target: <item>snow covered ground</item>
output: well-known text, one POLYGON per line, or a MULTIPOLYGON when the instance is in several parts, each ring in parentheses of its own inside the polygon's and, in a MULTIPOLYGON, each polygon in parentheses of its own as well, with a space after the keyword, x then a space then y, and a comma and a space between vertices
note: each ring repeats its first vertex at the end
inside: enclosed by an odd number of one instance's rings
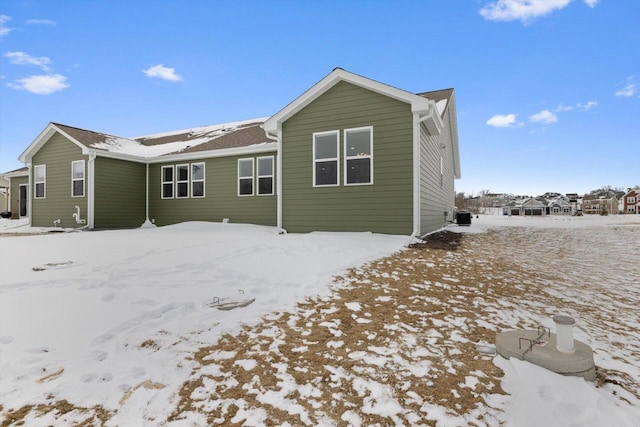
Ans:
MULTIPOLYGON (((274 228, 233 224, 187 223, 163 228, 0 237, 0 422, 9 424, 12 419, 25 421, 27 425, 72 424, 94 412, 96 425, 163 425, 174 410, 180 390, 200 364, 193 358, 198 349, 215 345, 222 337, 240 335, 244 325, 258 325, 275 313, 292 312, 307 298, 332 298, 332 278, 351 268, 397 252, 407 243, 407 237, 357 233, 319 233, 278 235, 274 228), (227 312, 208 306, 214 297, 237 296, 239 289, 256 298, 252 305, 227 312), (70 261, 70 265, 35 272, 32 267, 70 261), (66 401, 74 410, 60 410, 59 401, 66 401), (36 405, 58 405, 54 411, 36 405), (13 411, 22 408, 19 418, 13 411)), ((547 298, 598 304, 605 314, 618 314, 619 322, 607 329, 598 317, 579 319, 580 309, 567 303, 567 313, 578 317, 578 338, 594 346, 597 366, 618 374, 616 382, 638 384, 640 375, 639 315, 640 289, 629 277, 640 277, 640 217, 625 216, 565 218, 526 218, 482 216, 469 227, 448 227, 453 232, 497 234, 508 239, 510 229, 517 226, 520 238, 528 232, 537 245, 555 235, 575 242, 560 255, 549 248, 544 267, 550 271, 564 268, 567 277, 582 274, 574 268, 584 265, 599 287, 587 290, 549 284, 547 298), (581 244, 595 234, 596 239, 586 251, 581 244), (624 333, 635 330, 635 338, 624 333)), ((473 419, 478 423, 526 426, 570 425, 573 415, 578 425, 640 426, 640 413, 638 396, 610 383, 601 388, 580 379, 563 377, 517 360, 497 359, 493 362, 505 372, 501 386, 509 395, 485 394, 485 416, 473 419)), ((518 326, 525 320, 552 326, 534 297, 530 306, 509 306, 512 302, 500 301, 512 317, 499 323, 483 318, 489 329, 505 325, 518 326)), ((380 399, 362 410, 376 411, 390 423, 404 409, 383 387, 359 382, 356 388, 380 399)), ((442 406, 421 403, 438 425, 458 425, 462 420, 442 406)), ((368 320, 359 301, 347 301, 340 304, 364 323, 368 320)), ((0 232, 25 233, 37 231, 7 220, 0 222, 0 232)), ((258 425, 265 421, 264 413, 245 411, 246 425, 258 425)), ((280 410, 300 414, 301 408, 292 401, 280 399, 280 410)), ((352 408, 343 414, 342 420, 357 426, 363 421, 352 408)), ((514 256, 523 267, 534 267, 535 259, 516 251, 514 256)), ((203 421, 196 414, 168 424, 181 425, 203 421)), ((376 347, 376 363, 395 352, 376 347)), ((247 371, 257 369, 253 360, 235 360, 247 371)), ((340 322, 323 325, 339 335, 340 322)), ((354 351, 352 357, 370 360, 368 355, 354 351)), ((218 353, 209 360, 225 359, 227 353, 218 353)), ((495 253, 495 257, 509 258, 509 253, 495 253)), ((413 418, 404 413, 401 424, 413 418)), ((474 386, 475 377, 470 377, 468 387, 474 386)), ((332 345, 340 347, 338 336, 332 345)))

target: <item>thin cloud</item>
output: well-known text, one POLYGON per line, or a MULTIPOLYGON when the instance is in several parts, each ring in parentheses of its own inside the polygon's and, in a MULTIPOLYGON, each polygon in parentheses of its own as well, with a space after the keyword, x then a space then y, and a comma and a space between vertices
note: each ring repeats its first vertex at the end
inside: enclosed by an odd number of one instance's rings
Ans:
POLYGON ((588 102, 584 104, 578 103, 577 105, 580 110, 585 111, 589 110, 592 108, 597 106, 598 104, 598 102, 594 101, 588 101, 588 102))
POLYGON ((562 112, 571 111, 575 109, 575 107, 571 106, 566 106, 560 105, 554 109, 554 112, 562 112))
MULTIPOLYGON (((487 5, 480 10, 480 13, 485 19, 495 21, 510 21, 519 20, 524 23, 529 22, 537 18, 545 16, 553 12, 565 8, 575 0, 497 0, 487 5)), ((584 3, 593 8, 599 3, 599 0, 584 0, 584 3)))
POLYGON ((142 71, 144 74, 151 78, 157 78, 168 81, 175 82, 181 81, 182 77, 177 74, 176 73, 174 68, 166 67, 162 64, 159 64, 142 71))
POLYGON ((31 93, 41 95, 48 95, 65 89, 70 86, 66 82, 66 77, 59 74, 55 74, 51 75, 36 75, 19 79, 12 83, 8 83, 8 86, 16 90, 24 90, 31 93))
POLYGON ((504 115, 496 114, 486 121, 487 125, 498 128, 506 128, 518 126, 521 124, 517 122, 515 114, 508 114, 504 115))
POLYGON ((4 56, 10 59, 12 64, 23 65, 34 65, 42 68, 42 70, 47 72, 51 70, 49 66, 51 62, 50 58, 46 57, 34 57, 20 51, 14 52, 7 52, 4 56))
POLYGON ((10 17, 6 15, 0 15, 0 39, 9 34, 13 29, 5 25, 5 24, 11 20, 11 17, 10 17))
POLYGON ((632 75, 625 79, 626 85, 620 89, 615 92, 615 97, 623 97, 627 98, 635 96, 638 92, 638 86, 635 80, 636 76, 632 75))
POLYGON ((52 20, 46 19, 29 19, 25 22, 29 25, 41 25, 56 26, 57 22, 52 20))
POLYGON ((544 110, 542 111, 529 117, 531 122, 538 123, 551 124, 557 122, 559 118, 555 114, 548 110, 544 110))

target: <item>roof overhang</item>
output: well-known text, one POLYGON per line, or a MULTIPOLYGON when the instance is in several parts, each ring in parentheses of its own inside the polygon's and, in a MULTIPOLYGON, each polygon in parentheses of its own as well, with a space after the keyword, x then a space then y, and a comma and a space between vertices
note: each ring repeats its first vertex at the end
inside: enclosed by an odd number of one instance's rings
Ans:
POLYGON ((31 163, 32 158, 35 153, 57 132, 61 134, 84 151, 86 150, 86 146, 73 138, 54 124, 50 122, 45 128, 18 158, 22 163, 31 163))
POLYGON ((437 113, 437 109, 434 101, 347 71, 337 68, 269 119, 263 124, 263 128, 267 133, 276 134, 281 127, 281 124, 293 116, 338 83, 343 81, 381 94, 400 101, 405 102, 411 105, 411 111, 422 116, 427 116, 431 115, 433 123, 432 130, 439 132, 442 127, 442 121, 437 113))

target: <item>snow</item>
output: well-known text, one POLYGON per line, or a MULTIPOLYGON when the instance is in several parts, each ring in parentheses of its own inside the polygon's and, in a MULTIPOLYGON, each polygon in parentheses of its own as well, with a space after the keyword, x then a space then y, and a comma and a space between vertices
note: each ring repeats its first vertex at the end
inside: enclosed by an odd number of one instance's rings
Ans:
MULTIPOLYGON (((0 405, 0 423, 4 411, 30 404, 47 403, 51 396, 88 408, 99 404, 116 414, 106 425, 123 425, 142 420, 165 420, 175 405, 177 391, 193 372, 193 351, 216 342, 225 334, 237 334, 243 327, 290 310, 307 297, 330 297, 332 278, 348 269, 401 250, 408 237, 358 233, 278 234, 275 228, 247 225, 191 222, 172 226, 109 231, 54 233, 16 237, 0 235, 0 405), (235 294, 241 289, 256 298, 250 306, 222 312, 205 304, 213 298, 235 294), (76 265, 64 269, 33 271, 35 265, 71 261, 76 265)), ((630 394, 623 403, 608 387, 598 387, 579 378, 563 377, 523 361, 495 357, 494 364, 505 372, 501 385, 508 395, 486 394, 487 409, 484 420, 487 425, 542 426, 640 426, 640 410, 630 394)), ((482 233, 507 227, 520 227, 524 229, 591 230, 627 229, 638 235, 640 216, 520 218, 497 215, 474 217, 470 227, 450 226, 447 230, 463 233, 482 233)), ((362 414, 376 414, 395 424, 414 417, 387 385, 372 379, 352 378, 355 392, 363 396, 363 408, 345 410, 340 419, 352 425, 363 425, 362 414)), ((611 333, 609 337, 596 337, 593 325, 578 324, 576 338, 594 342, 597 366, 625 372, 634 379, 640 372, 636 338, 611 333)), ((274 373, 282 390, 263 393, 253 381, 245 384, 247 392, 309 422, 309 408, 290 398, 293 389, 313 404, 319 392, 312 383, 300 388, 285 369, 274 373)), ((369 366, 402 368, 421 378, 429 372, 429 365, 418 365, 399 356, 400 347, 369 346, 367 350, 347 353, 351 360, 364 359, 369 366)), ((438 426, 466 425, 469 420, 451 413, 447 408, 424 401, 414 393, 416 402, 438 426)), ((56 417, 52 411, 37 418, 32 412, 24 419, 27 425, 72 424, 81 418, 75 410, 56 417)), ((261 426, 269 420, 266 411, 240 404, 234 421, 261 426)), ((213 375, 224 376, 215 362, 235 359, 236 351, 221 349, 205 358, 212 364, 202 367, 213 375)), ((359 324, 369 322, 369 308, 357 301, 338 301, 359 324)), ((335 349, 344 348, 340 320, 328 318, 320 325, 336 338, 326 344, 335 349)), ((30 229, 25 221, 1 220, 1 234, 46 232, 51 229, 30 229)), ((593 245, 591 257, 601 260, 606 277, 625 277, 625 272, 617 272, 618 263, 606 265, 606 248, 593 245)), ((533 317, 524 308, 503 303, 504 321, 517 324, 520 317, 533 317)), ((404 332, 407 346, 414 346, 416 330, 387 318, 387 328, 404 332)), ((260 361, 245 357, 232 363, 250 376, 260 368, 260 361)), ((337 383, 351 375, 342 368, 326 365, 332 380, 337 383)), ((622 247, 616 252, 638 265, 638 247, 622 247)), ((480 370, 467 377, 460 386, 475 390, 483 374, 480 370)), ((464 330, 469 320, 451 313, 445 323, 464 330)), ((438 330, 445 322, 434 319, 434 328, 418 332, 424 337, 443 337, 438 330)), ((207 420, 195 413, 188 419, 170 425, 207 425, 207 420)), ((445 288, 457 285, 456 277, 444 276, 445 283, 426 283, 423 287, 445 288)), ((285 337, 275 329, 261 332, 277 346, 285 337)), ((462 334, 450 334, 449 341, 467 341, 462 334)), ((309 348, 303 344, 291 350, 302 355, 309 348)), ((638 306, 637 294, 629 293, 629 304, 638 306)), ((376 298, 382 304, 391 303, 392 295, 376 298)), ((478 324, 496 328, 486 319, 474 319, 478 324)), ((232 387, 238 380, 229 375, 226 385, 232 387)), ((456 372, 455 365, 445 360, 449 372, 456 372)), ((323 313, 330 316, 339 309, 330 308, 323 313)), ((555 290, 564 298, 578 298, 555 290)), ((416 355, 431 348, 415 348, 416 355)), ((193 394, 206 392, 201 386, 193 394)), ((615 311, 616 301, 607 304, 615 311)), ((391 282, 399 273, 388 275, 391 282)), ((460 390, 451 391, 453 399, 460 390)))

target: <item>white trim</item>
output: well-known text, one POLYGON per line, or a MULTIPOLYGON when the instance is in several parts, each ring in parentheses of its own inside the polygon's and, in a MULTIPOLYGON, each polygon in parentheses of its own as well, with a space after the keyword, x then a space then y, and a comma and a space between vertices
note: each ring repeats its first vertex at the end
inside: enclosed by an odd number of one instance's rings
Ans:
POLYGON ((196 160, 214 158, 267 153, 277 151, 277 143, 265 143, 242 147, 238 147, 189 153, 183 154, 166 155, 155 158, 142 159, 141 161, 151 164, 159 163, 196 160))
POLYGON ((347 82, 381 94, 411 104, 411 112, 419 112, 428 113, 430 106, 437 111, 434 101, 411 93, 344 70, 337 67, 329 74, 265 122, 262 128, 269 132, 275 132, 278 128, 278 124, 287 120, 316 99, 332 87, 341 81, 347 82))
POLYGON ((81 198, 85 197, 86 193, 85 178, 86 180, 86 171, 85 160, 76 160, 71 162, 72 165, 71 170, 71 198, 81 198), (82 162, 82 178, 74 178, 74 165, 82 162), (76 181, 82 181, 82 195, 74 195, 74 185, 76 181))
POLYGON ((366 127, 351 128, 343 130, 343 151, 344 155, 343 174, 344 186, 354 186, 373 185, 374 181, 373 161, 374 157, 373 152, 373 126, 364 126, 366 127), (347 156, 347 133, 352 132, 357 132, 367 130, 369 131, 369 146, 370 154, 363 156, 347 156), (347 183, 348 172, 347 167, 348 160, 365 159, 365 158, 370 160, 370 181, 363 183, 347 183))
MULTIPOLYGON (((149 166, 150 165, 146 164, 146 177, 145 198, 145 217, 148 222, 149 219, 149 166)), ((161 182, 162 180, 162 175, 161 177, 161 182)), ((161 191, 161 195, 162 197, 162 193, 161 191)))
POLYGON ((256 196, 273 196, 274 194, 275 171, 274 156, 262 156, 256 158, 256 196), (271 174, 260 174, 260 159, 270 159, 271 163, 271 174), (269 193, 260 193, 260 178, 271 178, 271 189, 269 193))
MULTIPOLYGON (((175 199, 175 165, 165 165, 161 167, 161 199, 175 199), (165 197, 164 192, 164 185, 171 183, 171 197, 165 197), (164 170, 169 168, 172 170, 171 181, 165 181, 164 170)), ((148 164, 147 167, 148 169, 148 164)))
POLYGON ((206 187, 205 183, 206 179, 206 162, 196 162, 190 164, 190 169, 191 167, 190 174, 191 180, 190 184, 191 192, 191 198, 204 198, 206 195, 206 187), (193 174, 193 167, 200 165, 202 168, 202 175, 203 173, 202 179, 195 179, 194 181, 193 174), (193 190, 193 186, 194 182, 202 182, 202 195, 195 196, 193 190))
POLYGON ((87 202, 87 225, 89 229, 93 229, 95 226, 95 163, 96 155, 90 155, 88 161, 87 171, 88 175, 87 202))
POLYGON ((42 164, 40 165, 34 165, 34 179, 33 177, 34 183, 34 198, 37 199, 46 199, 46 164, 42 164), (42 181, 37 181, 36 179, 37 169, 39 168, 43 168, 44 170, 43 176, 44 180, 42 181), (43 195, 42 197, 38 197, 37 192, 37 187, 35 187, 39 184, 43 184, 43 195))
POLYGON ((175 184, 174 195, 176 199, 185 199, 190 197, 190 166, 187 162, 186 164, 179 164, 175 165, 175 173, 174 180, 175 184), (179 184, 183 184, 186 183, 187 194, 183 196, 179 196, 179 184), (185 167, 186 167, 187 175, 186 179, 182 180, 181 181, 180 176, 179 169, 185 167))
POLYGON ((421 217, 420 219, 421 207, 420 205, 421 201, 420 187, 421 169, 420 149, 421 141, 421 128, 420 113, 414 113, 413 116, 413 231, 411 237, 420 237, 421 231, 421 217))
POLYGON ((237 164, 237 197, 249 197, 255 195, 255 177, 254 179, 255 172, 254 157, 249 157, 251 158, 246 158, 238 159, 237 164), (252 190, 251 194, 240 194, 240 179, 250 179, 252 184, 252 190), (251 161, 251 176, 240 176, 240 164, 247 161, 251 161))
POLYGON ((330 130, 332 131, 314 132, 312 135, 312 186, 320 188, 323 187, 335 187, 340 186, 340 130, 330 130), (316 159, 316 136, 335 135, 336 137, 336 158, 330 158, 316 159), (316 184, 316 163, 321 162, 336 162, 336 184, 316 184))
MULTIPOLYGON (((19 184, 18 187, 18 191, 18 216, 19 218, 28 217, 30 216, 29 205, 29 184, 27 183, 25 184, 19 184), (21 191, 20 191, 22 187, 26 187, 26 191, 25 198, 26 196, 25 203, 26 215, 22 216, 20 211, 21 209, 21 191)), ((9 210, 11 210, 11 204, 9 199, 9 210)))

